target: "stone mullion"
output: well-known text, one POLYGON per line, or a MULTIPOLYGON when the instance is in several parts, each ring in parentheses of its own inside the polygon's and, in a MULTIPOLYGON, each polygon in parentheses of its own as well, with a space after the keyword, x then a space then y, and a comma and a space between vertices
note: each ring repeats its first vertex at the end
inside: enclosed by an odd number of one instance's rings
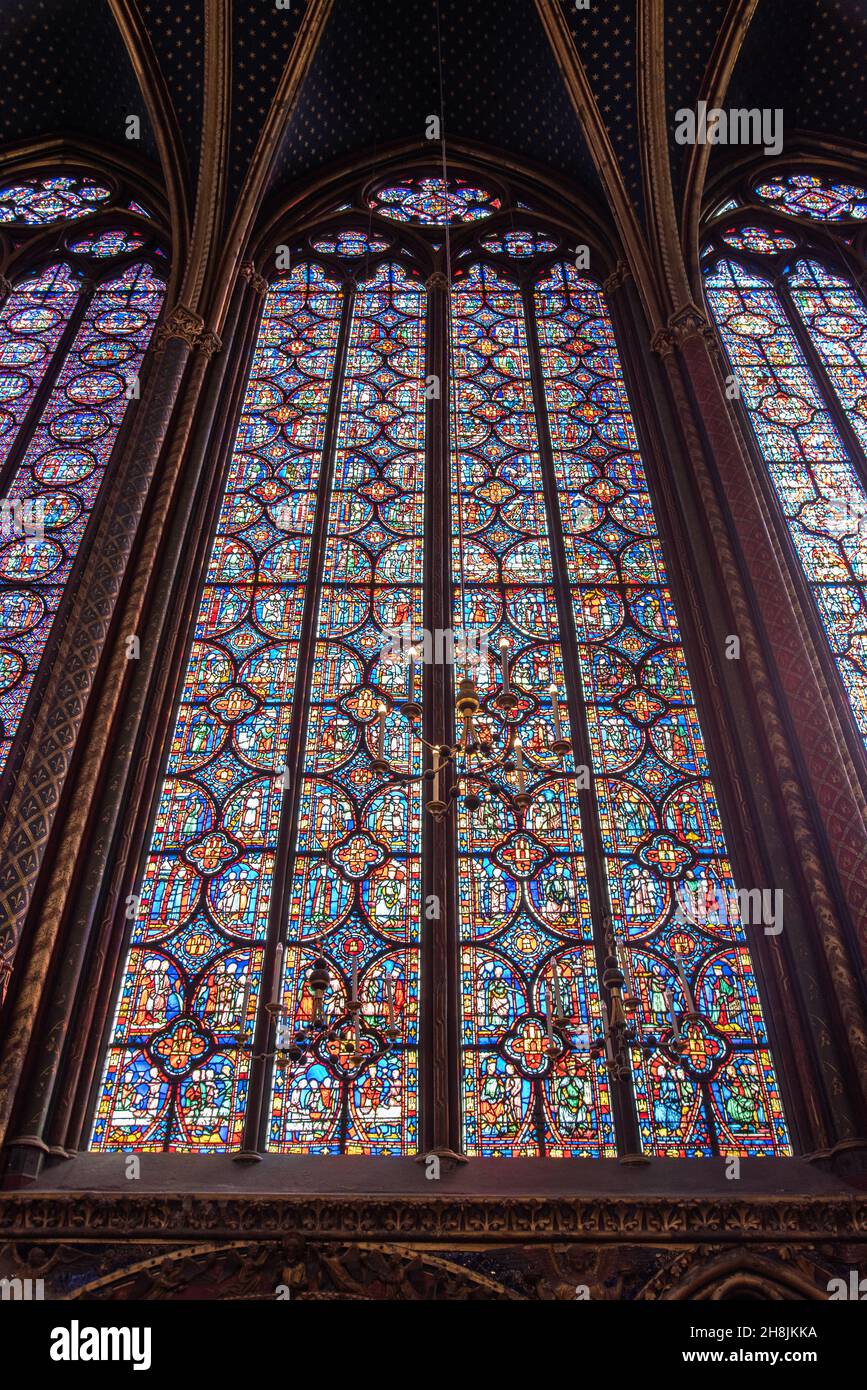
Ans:
MULTIPOLYGON (((423 904, 433 896, 438 900, 438 914, 430 922, 422 917, 422 1048, 420 1053, 422 1108, 421 1148, 449 1161, 461 1156, 461 1062, 458 1032, 459 946, 456 809, 437 819, 424 810, 433 784, 425 779, 421 785, 423 825, 423 904)), ((455 364, 449 361, 450 286, 443 272, 435 272, 427 280, 428 300, 427 373, 437 376, 440 394, 429 402, 425 444, 425 503, 424 620, 432 650, 437 649, 436 632, 454 628, 452 563, 450 422, 455 364)), ((454 696, 451 667, 445 662, 425 666, 422 734, 427 744, 452 743, 454 736, 454 696)))

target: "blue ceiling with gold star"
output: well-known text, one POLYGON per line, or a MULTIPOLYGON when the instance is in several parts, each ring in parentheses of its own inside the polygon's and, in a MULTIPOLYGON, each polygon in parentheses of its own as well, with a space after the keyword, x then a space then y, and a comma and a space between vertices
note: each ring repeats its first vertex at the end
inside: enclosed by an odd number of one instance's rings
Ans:
MULTIPOLYGON (((860 0, 766 0, 762 0, 747 34, 732 78, 727 105, 733 107, 782 108, 785 132, 807 131, 827 135, 843 135, 853 140, 867 143, 867 4, 860 0)), ((712 151, 711 171, 724 150, 719 146, 712 151)))
POLYGON ((298 178, 311 168, 364 151, 375 162, 377 152, 395 141, 417 140, 423 152, 425 123, 430 114, 441 114, 439 90, 441 53, 444 124, 447 138, 462 139, 522 156, 593 190, 598 186, 594 170, 551 50, 530 0, 441 0, 438 43, 436 7, 431 0, 379 0, 336 0, 332 17, 313 64, 274 173, 273 183, 298 178))
POLYGON ((705 75, 728 8, 729 0, 702 0, 702 5, 696 5, 695 0, 667 0, 665 11, 666 108, 668 120, 670 170, 676 200, 686 172, 689 147, 676 144, 674 137, 677 110, 686 106, 694 107, 704 89, 705 75))
POLYGON ((603 4, 589 0, 588 9, 579 9, 568 0, 564 0, 563 8, 578 53, 585 67, 593 93, 615 150, 627 189, 637 208, 641 208, 641 174, 639 145, 636 136, 637 113, 636 104, 636 41, 635 0, 613 0, 603 4))
MULTIPOLYGON (((270 179, 271 193, 357 155, 372 165, 395 142, 417 142, 422 153, 426 117, 440 113, 440 54, 446 136, 527 161, 598 197, 601 185, 534 0, 336 0, 280 146, 270 179)), ((116 15, 126 11, 143 30, 182 145, 183 176, 193 197, 202 144, 206 49, 206 0, 2 0, 0 7, 0 145, 40 136, 86 137, 131 153, 124 134, 127 115, 140 115, 143 131, 134 153, 157 166, 157 146, 116 15)), ((786 128, 867 140, 867 4, 862 0, 760 0, 734 70, 727 106, 784 106, 786 128)), ((592 0, 582 9, 572 0, 556 0, 584 67, 630 196, 642 215, 641 156, 637 103, 637 0, 592 0)), ((289 0, 288 10, 272 0, 234 0, 225 7, 231 18, 232 89, 226 195, 227 217, 234 207, 303 17, 305 0, 289 0)), ((676 111, 702 96, 710 61, 731 10, 729 0, 664 0, 664 50, 672 175, 676 197, 681 189, 689 150, 673 141, 676 111)), ((713 150, 711 170, 726 153, 722 147, 713 150)))
POLYGON ((126 116, 140 116, 141 138, 133 148, 146 160, 157 162, 157 148, 138 84, 120 33, 104 0, 2 0, 0 7, 0 143, 73 132, 123 147, 128 156, 131 142, 126 141, 126 116))

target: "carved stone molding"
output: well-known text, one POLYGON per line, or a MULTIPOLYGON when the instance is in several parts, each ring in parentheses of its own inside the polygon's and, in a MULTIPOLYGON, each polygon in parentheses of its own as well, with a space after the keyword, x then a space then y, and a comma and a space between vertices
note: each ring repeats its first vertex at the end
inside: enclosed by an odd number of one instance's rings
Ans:
POLYGON ((241 276, 259 296, 264 296, 268 289, 268 283, 266 279, 257 272, 255 265, 251 262, 245 262, 241 264, 239 272, 241 276))
POLYGON ((52 1301, 115 1301, 193 1298, 209 1301, 290 1299, 294 1301, 573 1301, 580 1296, 596 1301, 665 1301, 738 1299, 821 1301, 827 1298, 829 1281, 863 1262, 867 1248, 855 1244, 829 1251, 828 1246, 756 1245, 706 1243, 673 1249, 665 1244, 636 1245, 627 1238, 617 1244, 569 1243, 483 1243, 484 1257, 468 1263, 466 1250, 450 1242, 433 1247, 406 1241, 380 1241, 362 1236, 348 1241, 318 1241, 305 1233, 282 1238, 170 1242, 72 1239, 61 1243, 21 1241, 0 1245, 0 1276, 43 1281, 45 1298, 52 1301))
POLYGON ((0 1201, 0 1235, 9 1240, 128 1239, 274 1239, 301 1234, 307 1238, 455 1243, 576 1241, 678 1244, 682 1242, 848 1242, 867 1237, 867 1196, 851 1196, 692 1198, 662 1195, 633 1198, 459 1196, 435 1198, 413 1196, 313 1197, 280 1194, 251 1196, 218 1194, 146 1193, 135 1195, 87 1192, 25 1193, 5 1194, 0 1201))
POLYGON ((827 1298, 829 1282, 840 1272, 819 1252, 799 1246, 782 1245, 769 1250, 761 1247, 742 1248, 717 1245, 705 1245, 680 1253, 663 1267, 635 1296, 642 1301, 715 1301, 748 1297, 765 1301, 819 1301, 827 1298))
POLYGON ((168 343, 173 340, 183 341, 190 350, 195 346, 204 329, 204 320, 184 304, 178 303, 168 313, 154 335, 153 350, 157 353, 164 351, 168 343))

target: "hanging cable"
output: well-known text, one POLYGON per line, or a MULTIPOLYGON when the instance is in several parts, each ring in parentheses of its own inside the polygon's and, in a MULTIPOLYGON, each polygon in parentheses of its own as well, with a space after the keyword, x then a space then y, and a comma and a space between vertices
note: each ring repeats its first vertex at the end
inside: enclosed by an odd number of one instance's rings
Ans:
POLYGON ((446 333, 448 389, 446 419, 446 464, 450 469, 452 461, 451 441, 454 437, 455 490, 458 516, 459 570, 458 574, 460 631, 464 633, 466 646, 465 551, 463 525, 464 515, 461 453, 459 445, 456 360, 452 316, 452 287, 451 224, 446 137, 442 43, 439 0, 434 0, 436 27, 440 120, 442 187, 445 235, 446 291, 446 333))

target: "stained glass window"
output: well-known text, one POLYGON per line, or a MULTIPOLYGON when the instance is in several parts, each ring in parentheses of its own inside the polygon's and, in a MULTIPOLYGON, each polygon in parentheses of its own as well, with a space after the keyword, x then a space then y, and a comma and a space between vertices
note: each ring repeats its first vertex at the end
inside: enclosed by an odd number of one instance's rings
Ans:
POLYGON ((343 230, 335 234, 315 239, 312 243, 313 249, 323 254, 344 256, 353 258, 385 251, 389 248, 390 242, 382 237, 371 237, 362 231, 350 230, 343 230))
POLYGON ((460 179, 453 179, 444 184, 441 177, 419 177, 402 183, 381 188, 370 199, 370 206, 383 216, 396 221, 429 225, 445 225, 473 221, 485 218, 501 208, 500 200, 484 189, 472 186, 460 179))
MULTIPOLYGON (((0 769, 4 764, 66 583, 79 550, 128 402, 129 385, 136 379, 161 305, 164 286, 143 263, 98 285, 6 493, 0 525, 0 611, 4 641, 0 650, 0 769)), ((66 267, 58 265, 22 283, 8 298, 0 318, 0 345, 5 433, 10 442, 63 330, 77 296, 77 284, 66 267)))
POLYGON ((0 443, 5 461, 21 424, 41 382, 78 298, 80 282, 67 266, 61 264, 52 266, 19 282, 7 297, 0 311, 0 443))
MULTIPOLYGON (((749 953, 613 335, 600 290, 563 265, 538 279, 557 238, 539 231, 476 233, 447 296, 436 276, 431 295, 400 226, 382 235, 326 226, 311 242, 311 260, 274 283, 267 296, 140 877, 95 1118, 92 1148, 216 1152, 237 1150, 263 1116, 258 1142, 272 1154, 416 1154, 436 1043, 435 984, 420 964, 452 943, 459 1053, 449 1083, 461 1098, 461 1143, 468 1157, 613 1157, 623 1150, 624 1097, 634 1097, 640 1143, 649 1155, 782 1154, 790 1151, 749 953), (458 680, 473 677, 481 704, 475 731, 489 758, 488 775, 456 796, 454 832, 429 816, 432 711, 450 707, 458 680), (610 929, 638 1027, 630 1081, 612 1078, 604 1046, 610 929), (444 607, 454 628, 482 639, 456 648, 455 666, 426 660, 425 616, 444 607), (447 918, 431 942, 423 876, 443 870, 447 918), (447 423, 449 505, 426 505, 437 493, 447 423), (360 277, 352 259, 389 250, 389 259, 360 277), (427 375, 441 343, 449 355, 448 382, 427 375), (492 267, 486 251, 523 264, 492 267)), ((430 228, 492 212, 493 196, 458 180, 412 178, 376 193, 377 210, 430 228)))
MULTIPOLYGON (((773 285, 735 261, 721 261, 706 276, 706 293, 783 514, 797 554, 814 597, 861 735, 867 737, 867 495, 773 285)), ((838 280, 805 263, 798 264, 791 290, 843 399, 856 405, 863 400, 863 369, 859 355, 864 341, 864 309, 838 280)), ((864 425, 858 407, 852 413, 853 426, 864 425)))
POLYGON ((791 238, 776 230, 757 226, 744 226, 724 230, 721 235, 728 246, 756 254, 775 254, 782 251, 795 249, 797 243, 791 238))
POLYGON ((476 1156, 597 1156, 615 1152, 609 1093, 603 1063, 589 1055, 589 1034, 601 1021, 576 774, 570 757, 563 766, 551 747, 555 732, 549 686, 564 688, 563 657, 541 477, 526 335, 519 291, 488 267, 476 266, 452 296, 457 404, 456 457, 453 461, 455 627, 487 633, 489 658, 476 675, 485 713, 482 727, 497 750, 518 737, 528 805, 521 809, 515 797, 517 772, 497 772, 476 813, 460 808, 458 872, 465 1151, 476 1156), (585 1035, 584 1045, 555 1058, 548 1053, 548 1013, 562 1010, 585 1035), (496 660, 500 640, 508 642, 518 703, 508 720, 498 714, 495 696, 500 683, 496 660))
MULTIPOLYGON (((844 276, 831 272, 815 261, 801 260, 788 275, 788 283, 794 305, 809 333, 839 400, 863 447, 867 452, 867 312, 863 301, 844 276)), ((867 524, 866 515, 862 528, 862 538, 867 524)))
POLYGON ((384 658, 386 632, 418 632, 423 622, 425 296, 422 287, 397 265, 386 264, 356 292, 342 393, 304 747, 297 843, 292 873, 287 948, 281 998, 291 1026, 311 1041, 313 1006, 309 976, 317 957, 325 962, 328 978, 324 1007, 326 1026, 295 1070, 275 1070, 268 1148, 283 1152, 411 1153, 417 1150, 419 959, 421 907, 421 740, 397 703, 406 697, 407 666, 384 658), (377 758, 384 757, 392 770, 381 771, 377 758))
POLYGON ((487 250, 495 254, 506 255, 516 259, 528 259, 537 254, 554 251, 557 244, 549 237, 526 230, 516 230, 503 233, 495 233, 482 239, 481 245, 487 250))
POLYGON ((268 293, 200 604, 144 872, 102 1081, 92 1148, 220 1152, 237 1146, 241 1134, 263 960, 283 789, 282 769, 291 717, 314 514, 341 311, 339 289, 317 268, 299 266, 268 293))
POLYGON ((654 1155, 703 1156, 716 1144, 723 1153, 762 1154, 789 1153, 787 1134, 713 787, 611 323, 600 289, 567 266, 559 266, 537 286, 536 304, 545 394, 579 650, 580 670, 613 925, 642 1040, 661 1044, 633 1050, 633 1076, 642 1146, 654 1155), (681 1043, 672 1049, 672 1023, 677 1019, 681 1043))
POLYGON ((0 191, 0 223, 23 223, 34 226, 47 225, 59 219, 76 219, 92 214, 111 198, 110 189, 87 177, 65 176, 51 176, 43 178, 27 178, 16 184, 4 186, 0 191))
POLYGON ((102 259, 133 253, 144 246, 144 238, 135 232, 116 230, 109 230, 98 232, 69 243, 69 250, 77 254, 102 259))
POLYGON ((777 209, 793 215, 824 221, 867 218, 867 189, 857 185, 825 179, 813 174, 797 173, 783 176, 775 176, 754 186, 757 196, 777 209))

